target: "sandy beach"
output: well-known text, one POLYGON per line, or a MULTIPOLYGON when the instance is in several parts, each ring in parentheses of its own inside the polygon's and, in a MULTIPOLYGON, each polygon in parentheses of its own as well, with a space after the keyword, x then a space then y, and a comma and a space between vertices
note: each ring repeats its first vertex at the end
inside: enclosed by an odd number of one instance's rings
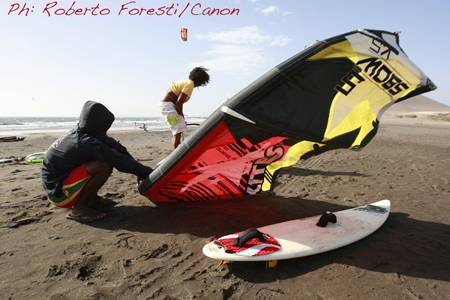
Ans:
MULTIPOLYGON (((0 164, 0 299, 288 299, 450 299, 450 122, 431 120, 427 118, 402 118, 386 116, 376 138, 362 151, 337 150, 329 152, 281 172, 273 192, 248 198, 208 203, 167 205, 155 207, 136 191, 136 177, 115 171, 100 194, 117 202, 109 218, 91 225, 80 224, 66 219, 67 211, 51 207, 41 187, 40 165, 0 164), (339 210, 372 202, 389 198, 392 202, 392 213, 384 226, 372 235, 354 244, 326 253, 305 258, 281 261, 276 269, 265 269, 264 263, 238 263, 218 268, 217 262, 202 255, 201 248, 209 238, 263 225, 319 214, 326 210, 339 210)), ((146 133, 137 130, 128 132, 115 132, 111 134, 125 145, 133 155, 145 164, 153 166, 171 152, 169 132, 146 133)), ((23 142, 0 143, 0 157, 21 156, 46 149, 59 135, 51 133, 28 136, 23 142)))

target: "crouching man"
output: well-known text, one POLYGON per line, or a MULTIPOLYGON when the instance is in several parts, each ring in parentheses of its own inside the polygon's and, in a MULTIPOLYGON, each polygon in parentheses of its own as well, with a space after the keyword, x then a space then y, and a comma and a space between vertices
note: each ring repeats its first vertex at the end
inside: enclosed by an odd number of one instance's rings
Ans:
POLYGON ((107 215, 98 209, 107 204, 107 199, 100 198, 97 193, 111 175, 113 167, 119 171, 136 175, 139 182, 151 173, 152 169, 136 161, 121 143, 106 135, 115 118, 113 114, 103 105, 89 100, 83 105, 78 125, 64 136, 53 143, 47 151, 42 170, 43 186, 48 195, 49 200, 57 207, 66 208, 72 208, 67 218, 86 223, 95 221, 103 218, 107 215))

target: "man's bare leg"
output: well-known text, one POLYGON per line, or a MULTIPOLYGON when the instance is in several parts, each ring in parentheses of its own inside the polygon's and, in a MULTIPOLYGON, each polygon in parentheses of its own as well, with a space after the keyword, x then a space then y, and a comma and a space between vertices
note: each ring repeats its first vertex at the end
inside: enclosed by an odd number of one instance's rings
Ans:
POLYGON ((182 136, 183 133, 181 132, 182 133, 177 133, 177 134, 173 136, 173 144, 175 150, 181 142, 182 136))
POLYGON ((97 194, 100 189, 105 183, 110 176, 112 172, 112 167, 105 163, 100 161, 91 161, 86 164, 86 168, 91 177, 84 187, 79 199, 75 205, 72 209, 70 216, 85 218, 87 221, 100 219, 106 216, 106 214, 90 208, 95 201, 98 201, 99 198, 97 194))

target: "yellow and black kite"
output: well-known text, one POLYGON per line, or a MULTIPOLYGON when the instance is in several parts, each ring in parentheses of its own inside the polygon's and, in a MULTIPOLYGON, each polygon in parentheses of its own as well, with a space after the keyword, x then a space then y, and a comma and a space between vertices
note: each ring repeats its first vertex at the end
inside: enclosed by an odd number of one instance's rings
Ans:
POLYGON ((400 46, 398 34, 384 31, 370 30, 358 30, 320 41, 271 70, 225 103, 192 135, 181 144, 139 187, 140 192, 154 201, 206 201, 216 199, 234 198, 270 190, 277 171, 294 164, 300 160, 319 154, 330 149, 343 148, 360 148, 366 145, 376 133, 381 115, 391 104, 434 89, 434 85, 410 60, 400 46))

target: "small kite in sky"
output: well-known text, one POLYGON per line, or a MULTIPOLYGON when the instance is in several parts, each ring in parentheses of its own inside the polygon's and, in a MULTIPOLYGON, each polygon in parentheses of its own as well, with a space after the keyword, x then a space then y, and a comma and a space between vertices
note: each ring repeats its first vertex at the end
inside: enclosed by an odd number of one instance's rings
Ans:
POLYGON ((182 29, 181 27, 181 37, 182 41, 187 41, 188 29, 183 27, 182 29))

